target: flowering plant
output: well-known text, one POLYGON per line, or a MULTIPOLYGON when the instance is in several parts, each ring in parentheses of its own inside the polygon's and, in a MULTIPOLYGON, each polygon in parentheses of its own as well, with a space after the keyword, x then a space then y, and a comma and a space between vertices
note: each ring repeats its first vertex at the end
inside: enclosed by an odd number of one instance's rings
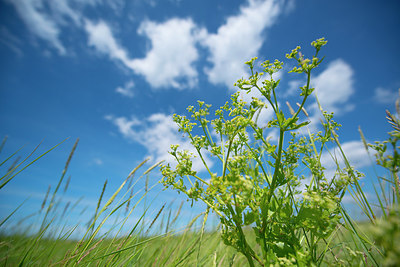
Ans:
POLYGON ((207 178, 201 177, 192 167, 193 155, 188 151, 180 151, 178 145, 172 145, 170 153, 176 160, 177 165, 174 169, 169 164, 162 166, 163 184, 187 195, 189 199, 202 201, 219 216, 222 227, 222 238, 226 244, 244 254, 251 267, 256 262, 263 266, 273 264, 296 265, 308 265, 321 262, 329 246, 328 239, 336 227, 340 218, 340 203, 347 185, 351 180, 344 169, 333 177, 326 177, 320 160, 327 143, 334 141, 335 131, 340 125, 333 121, 332 115, 323 111, 323 131, 306 135, 299 134, 299 129, 307 125, 310 121, 301 119, 301 110, 305 112, 304 105, 314 90, 311 86, 311 71, 323 62, 318 56, 320 50, 327 42, 323 37, 311 43, 315 50, 315 54, 311 59, 305 58, 298 46, 285 57, 295 60, 298 64, 289 72, 305 74, 307 83, 299 89, 300 103, 295 111, 290 106, 290 115, 285 114, 277 99, 279 80, 274 79, 275 74, 283 69, 283 62, 276 60, 274 62, 266 61, 261 64, 262 72, 255 71, 255 57, 246 63, 252 75, 247 79, 239 79, 235 85, 241 90, 248 93, 252 90, 256 90, 262 94, 263 99, 254 98, 249 104, 240 99, 240 91, 231 95, 231 100, 215 112, 215 118, 209 121, 210 105, 198 100, 198 109, 190 105, 187 109, 191 117, 174 115, 174 120, 179 126, 179 130, 188 137, 207 171, 207 178), (257 120, 261 111, 266 108, 273 108, 274 118, 264 127, 260 127, 257 120), (220 161, 221 170, 215 173, 207 164, 205 153, 220 161), (277 129, 279 133, 277 143, 272 142, 268 136, 269 130, 277 129), (252 227, 256 245, 251 245, 248 227, 252 227), (196 135, 193 131, 195 126, 200 126, 202 135, 196 135), (309 183, 301 190, 304 179, 309 179, 309 183), (326 249, 319 249, 322 244, 326 249))

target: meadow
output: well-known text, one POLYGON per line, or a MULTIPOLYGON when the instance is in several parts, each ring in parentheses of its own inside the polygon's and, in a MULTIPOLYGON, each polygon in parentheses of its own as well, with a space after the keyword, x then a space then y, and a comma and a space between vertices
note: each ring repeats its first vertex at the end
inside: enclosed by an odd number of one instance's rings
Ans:
MULTIPOLYGON (((299 103, 295 109, 288 103, 285 109, 277 99, 279 80, 273 79, 285 63, 276 60, 263 62, 259 72, 255 57, 246 63, 252 75, 235 83, 240 90, 210 118, 210 106, 199 100, 197 107, 188 106, 189 116, 175 115, 174 119, 181 131, 191 142, 197 154, 180 149, 178 145, 172 144, 170 153, 176 160, 175 164, 160 162, 143 171, 147 158, 133 170, 109 199, 103 199, 107 183, 103 187, 91 220, 87 223, 78 222, 73 226, 65 224, 65 218, 79 205, 79 201, 63 208, 61 204, 62 196, 68 187, 67 172, 79 140, 74 144, 55 189, 47 191, 40 210, 33 213, 35 224, 24 228, 15 225, 14 231, 9 231, 15 223, 13 216, 25 202, 0 222, 0 262, 2 266, 400 266, 400 250, 396 243, 400 238, 399 180, 398 176, 400 161, 397 142, 400 137, 400 119, 387 111, 386 119, 393 129, 385 141, 368 144, 360 128, 360 137, 364 142, 366 153, 375 158, 376 166, 385 170, 385 175, 370 177, 374 184, 377 202, 372 202, 361 185, 363 175, 352 167, 340 145, 340 124, 333 120, 333 114, 325 112, 320 105, 322 131, 310 132, 311 127, 305 105, 314 91, 311 80, 311 72, 323 62, 318 53, 327 42, 322 38, 311 43, 316 53, 310 58, 306 58, 298 46, 285 56, 296 64, 290 72, 305 75, 307 83, 299 89, 299 103), (161 182, 167 191, 178 191, 194 203, 203 202, 207 208, 184 226, 179 223, 182 219, 182 204, 176 211, 168 207, 168 202, 155 212, 147 196, 154 186, 148 183, 149 174, 160 171, 162 175, 161 182), (321 155, 335 146, 341 154, 331 156, 338 167, 331 178, 321 163, 321 155), (345 195, 352 198, 355 206, 363 213, 366 220, 360 222, 347 212, 342 202, 345 195), (275 116, 264 128, 256 122, 265 107, 273 109, 275 116), (199 174, 192 168, 195 155, 205 165, 206 174, 199 174), (259 93, 259 98, 253 97, 251 103, 243 102, 239 92, 249 93, 253 90, 259 93), (219 170, 208 168, 207 158, 212 158, 219 163, 219 170), (218 218, 218 227, 207 227, 211 216, 218 218), (145 187, 139 192, 135 186, 142 178, 147 180, 145 187), (267 133, 275 129, 278 137, 273 141, 267 133)), ((2 171, 0 190, 7 190, 7 184, 23 171, 59 145, 38 156, 34 156, 34 151, 20 162, 14 160, 18 152, 3 157, 0 167, 2 171)), ((400 115, 400 103, 396 101, 396 111, 400 115)), ((0 149, 7 143, 5 138, 0 149)))

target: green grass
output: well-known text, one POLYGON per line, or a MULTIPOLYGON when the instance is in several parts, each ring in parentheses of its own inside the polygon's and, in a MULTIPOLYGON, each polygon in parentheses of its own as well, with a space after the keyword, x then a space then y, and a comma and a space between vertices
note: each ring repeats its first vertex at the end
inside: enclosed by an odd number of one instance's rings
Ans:
MULTIPOLYGON (((80 230, 80 240, 73 236, 82 225, 69 226, 63 225, 63 220, 74 207, 68 208, 66 214, 58 196, 68 182, 64 178, 78 142, 77 140, 68 158, 61 176, 54 191, 49 189, 40 211, 31 213, 37 226, 30 225, 26 228, 14 228, 19 230, 6 235, 3 226, 16 224, 11 220, 19 207, 2 221, 0 227, 0 266, 248 266, 248 260, 244 255, 222 242, 220 229, 206 230, 208 210, 196 216, 184 227, 179 228, 177 223, 182 218, 181 207, 172 211, 168 202, 155 211, 150 204, 145 204, 146 211, 142 211, 144 200, 152 189, 147 182, 140 194, 135 194, 132 189, 140 179, 148 179, 149 172, 154 171, 159 166, 159 162, 138 175, 146 160, 134 169, 109 199, 102 199, 107 183, 99 190, 100 194, 97 207, 90 223, 83 227, 85 231, 80 230), (132 213, 137 218, 127 234, 126 229, 128 222, 132 225, 132 213), (111 229, 105 229, 105 224, 111 222, 111 229), (129 201, 130 210, 125 211, 129 201), (134 173, 138 178, 133 179, 134 173)), ((328 238, 317 242, 316 256, 324 258, 319 262, 319 266, 397 266, 398 257, 395 244, 399 234, 398 212, 391 213, 383 211, 382 220, 370 213, 366 222, 356 222, 346 213, 342 214, 342 221, 328 238)), ((41 155, 29 162, 32 153, 19 164, 13 162, 11 167, 4 167, 13 157, 7 158, 0 166, 7 170, 1 181, 9 181, 44 155, 41 155)), ((396 200, 395 186, 387 178, 388 188, 381 184, 381 190, 379 195, 380 205, 386 209, 396 200)), ((257 244, 252 227, 245 227, 243 231, 250 246, 255 248, 256 253, 261 254, 262 250, 257 244)), ((364 196, 357 191, 363 189, 353 184, 353 193, 360 198, 364 196)), ((362 199, 361 209, 369 212, 367 199, 362 199)), ((298 230, 295 234, 300 237, 305 234, 298 230)))
MULTIPOLYGON (((219 231, 206 232, 202 237, 200 230, 188 228, 180 232, 164 235, 143 238, 137 237, 109 239, 95 239, 80 258, 72 257, 71 253, 77 245, 79 241, 67 240, 60 240, 41 238, 37 241, 34 237, 28 237, 24 235, 0 236, 0 250, 2 266, 18 266, 29 248, 33 251, 27 256, 24 265, 33 266, 62 266, 66 265, 93 266, 118 266, 122 265, 139 266, 247 266, 247 258, 222 242, 219 231), (34 249, 29 245, 35 244, 34 249)), ((356 249, 348 231, 342 227, 334 238, 334 245, 327 254, 322 266, 337 266, 341 264, 345 266, 364 266, 364 255, 359 253, 352 255, 347 248, 356 249)), ((251 228, 244 231, 251 243, 255 243, 251 228)), ((363 228, 372 227, 368 222, 363 228)))

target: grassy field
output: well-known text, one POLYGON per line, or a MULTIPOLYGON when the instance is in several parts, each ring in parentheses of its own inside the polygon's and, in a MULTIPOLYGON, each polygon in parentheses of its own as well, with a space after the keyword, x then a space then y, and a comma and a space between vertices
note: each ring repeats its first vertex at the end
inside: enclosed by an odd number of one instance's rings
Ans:
MULTIPOLYGON (((181 215, 179 209, 171 213, 162 208, 157 212, 153 212, 151 221, 144 222, 145 212, 137 222, 129 234, 120 235, 125 223, 134 210, 122 217, 112 230, 103 231, 102 227, 113 214, 125 209, 127 202, 133 199, 131 195, 125 193, 130 191, 127 187, 132 176, 140 168, 136 168, 128 177, 117 191, 101 206, 103 194, 99 198, 99 204, 95 212, 96 216, 80 241, 71 237, 78 226, 70 228, 52 224, 65 214, 51 208, 60 207, 51 201, 56 201, 58 191, 47 195, 46 204, 36 216, 42 220, 41 227, 35 232, 30 229, 9 235, 2 232, 0 236, 0 261, 2 266, 150 266, 247 266, 248 262, 245 256, 231 247, 224 244, 220 236, 220 229, 206 230, 207 214, 203 213, 193 218, 191 222, 181 229, 177 229, 176 223, 181 215), (152 227, 153 231, 149 232, 152 227)), ((365 266, 365 256, 362 246, 362 242, 356 241, 345 225, 339 225, 333 235, 327 240, 321 241, 319 255, 324 255, 324 259, 320 262, 320 266, 365 266)), ((244 231, 249 243, 257 249, 257 253, 261 253, 260 247, 256 245, 254 231, 248 226, 244 231)), ((371 222, 361 224, 360 229, 367 233, 371 233, 371 222)), ((371 245, 370 248, 375 256, 382 259, 371 245)), ((156 167, 152 167, 142 173, 147 174, 156 167)), ((58 181, 61 187, 64 176, 58 181)), ((62 174, 67 173, 68 161, 66 167, 62 174)), ((68 160, 73 156, 73 149, 68 160)), ((1 224, 6 223, 7 217, 1 224)), ((146 193, 138 199, 145 197, 146 193)))
MULTIPOLYGON (((168 202, 156 211, 149 205, 144 213, 137 208, 152 188, 147 186, 140 195, 133 194, 132 189, 136 182, 151 173, 158 170, 160 163, 155 164, 138 175, 146 160, 136 167, 109 199, 103 199, 105 183, 92 219, 87 225, 63 225, 64 219, 72 209, 61 208, 59 196, 66 182, 64 178, 78 142, 77 140, 68 158, 61 176, 55 189, 47 194, 39 211, 33 213, 36 224, 11 232, 5 231, 5 226, 13 225, 12 217, 18 208, 0 223, 0 266, 248 266, 248 259, 236 248, 226 245, 221 237, 221 226, 213 229, 207 228, 209 210, 197 215, 184 228, 176 223, 181 220, 181 207, 176 210, 164 209, 168 202), (126 225, 132 225, 132 214, 136 215, 133 226, 126 233, 126 225), (110 221, 112 225, 111 229, 104 226, 110 221), (79 239, 75 236, 79 231, 79 239)), ((355 222, 343 209, 342 218, 328 237, 317 239, 310 233, 306 234, 300 229, 294 233, 301 241, 315 239, 313 255, 317 261, 314 265, 319 266, 398 266, 400 255, 398 247, 400 221, 397 209, 388 209, 389 206, 396 206, 397 197, 394 182, 377 178, 381 193, 377 193, 383 216, 377 219, 374 213, 368 213, 372 203, 360 201, 360 207, 370 219, 365 222, 355 222)), ((5 167, 12 157, 8 157, 2 164, 7 173, 2 178, 1 191, 20 172, 46 154, 47 152, 32 160, 30 156, 20 163, 5 167)), ((249 245, 259 256, 263 253, 252 228, 246 225, 243 230, 249 245)), ((353 184, 349 191, 357 198, 361 198, 363 194, 353 184)), ((283 257, 280 263, 276 262, 275 266, 289 265, 306 266, 298 263, 285 262, 283 257)), ((393 174, 392 179, 398 177, 393 174)))
MULTIPOLYGON (((94 239, 84 252, 80 250, 87 243, 71 240, 39 238, 35 236, 28 237, 19 235, 1 236, 1 244, 0 251, 2 266, 66 266, 70 265, 89 266, 217 266, 247 266, 247 260, 244 256, 222 242, 219 231, 206 232, 202 235, 200 230, 185 229, 181 232, 154 236, 145 238, 137 236, 122 238, 116 238, 94 239), (70 253, 78 247, 78 253, 70 253)), ((352 254, 348 247, 355 248, 349 233, 345 231, 336 236, 334 241, 335 247, 330 249, 320 266, 366 266, 363 253, 352 254)), ((248 229, 245 234, 252 237, 252 230, 248 229)), ((251 243, 256 243, 250 237, 251 243)))

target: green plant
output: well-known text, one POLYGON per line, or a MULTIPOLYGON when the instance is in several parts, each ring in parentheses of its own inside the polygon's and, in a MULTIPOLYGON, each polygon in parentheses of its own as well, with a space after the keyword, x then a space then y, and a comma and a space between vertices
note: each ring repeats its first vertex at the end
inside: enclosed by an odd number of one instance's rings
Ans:
MULTIPOLYGON (((400 266, 400 250, 397 243, 400 238, 400 183, 399 179, 400 163, 400 157, 398 141, 400 140, 400 119, 386 110, 386 118, 393 129, 386 140, 382 141, 377 141, 368 145, 361 130, 360 131, 362 139, 367 150, 371 149, 374 153, 376 161, 376 165, 380 166, 387 171, 385 176, 376 176, 380 187, 380 192, 375 189, 376 195, 379 205, 377 210, 382 214, 382 218, 376 218, 374 210, 364 209, 371 221, 372 225, 371 229, 372 235, 372 239, 377 246, 377 249, 383 257, 382 262, 382 266, 400 266)), ((396 108, 398 115, 400 110, 400 98, 396 102, 396 108)))
POLYGON ((174 120, 179 126, 179 130, 187 135, 207 170, 209 178, 201 178, 192 167, 193 155, 188 151, 178 151, 178 145, 172 145, 170 154, 175 157, 177 164, 174 169, 168 164, 162 166, 163 184, 186 194, 190 199, 203 201, 219 216, 222 226, 222 237, 225 243, 245 255, 251 267, 256 262, 263 266, 272 264, 289 265, 309 265, 322 263, 330 245, 329 238, 339 223, 341 210, 340 203, 347 186, 353 179, 349 174, 355 172, 350 168, 341 170, 333 177, 326 177, 320 160, 327 143, 334 141, 336 136, 335 131, 340 125, 333 121, 333 115, 323 112, 323 131, 306 135, 299 134, 299 129, 307 125, 308 121, 300 122, 300 114, 307 100, 314 90, 311 86, 311 71, 322 62, 318 57, 319 50, 328 42, 322 38, 310 43, 315 49, 315 54, 311 59, 305 58, 298 47, 285 56, 289 59, 294 59, 298 64, 289 72, 304 74, 306 78, 306 84, 300 88, 301 103, 296 111, 290 108, 290 114, 286 116, 277 99, 279 80, 274 79, 273 75, 282 69, 284 63, 276 60, 272 63, 268 60, 262 63, 263 72, 256 71, 254 64, 256 57, 245 63, 250 67, 251 75, 248 79, 240 79, 235 85, 242 91, 258 90, 266 100, 254 98, 250 104, 239 99, 239 92, 232 95, 231 101, 215 111, 215 118, 209 121, 210 105, 198 101, 199 109, 189 106, 187 110, 192 114, 190 119, 185 116, 174 115, 174 120), (257 119, 261 110, 268 107, 273 109, 275 118, 268 122, 266 130, 258 126, 257 119), (209 167, 205 159, 206 153, 219 160, 221 167, 220 173, 214 173, 209 167), (256 239, 257 246, 250 246, 244 231, 249 225, 253 228, 256 239), (277 144, 272 143, 267 136, 268 130, 274 128, 279 131, 277 144), (300 188, 302 179, 310 178, 302 196, 300 188), (202 129, 202 135, 195 135, 193 129, 197 125, 202 129), (265 74, 269 76, 265 79, 261 79, 265 74), (284 140, 289 133, 289 141, 284 140), (209 131, 211 126, 215 132, 209 131))

